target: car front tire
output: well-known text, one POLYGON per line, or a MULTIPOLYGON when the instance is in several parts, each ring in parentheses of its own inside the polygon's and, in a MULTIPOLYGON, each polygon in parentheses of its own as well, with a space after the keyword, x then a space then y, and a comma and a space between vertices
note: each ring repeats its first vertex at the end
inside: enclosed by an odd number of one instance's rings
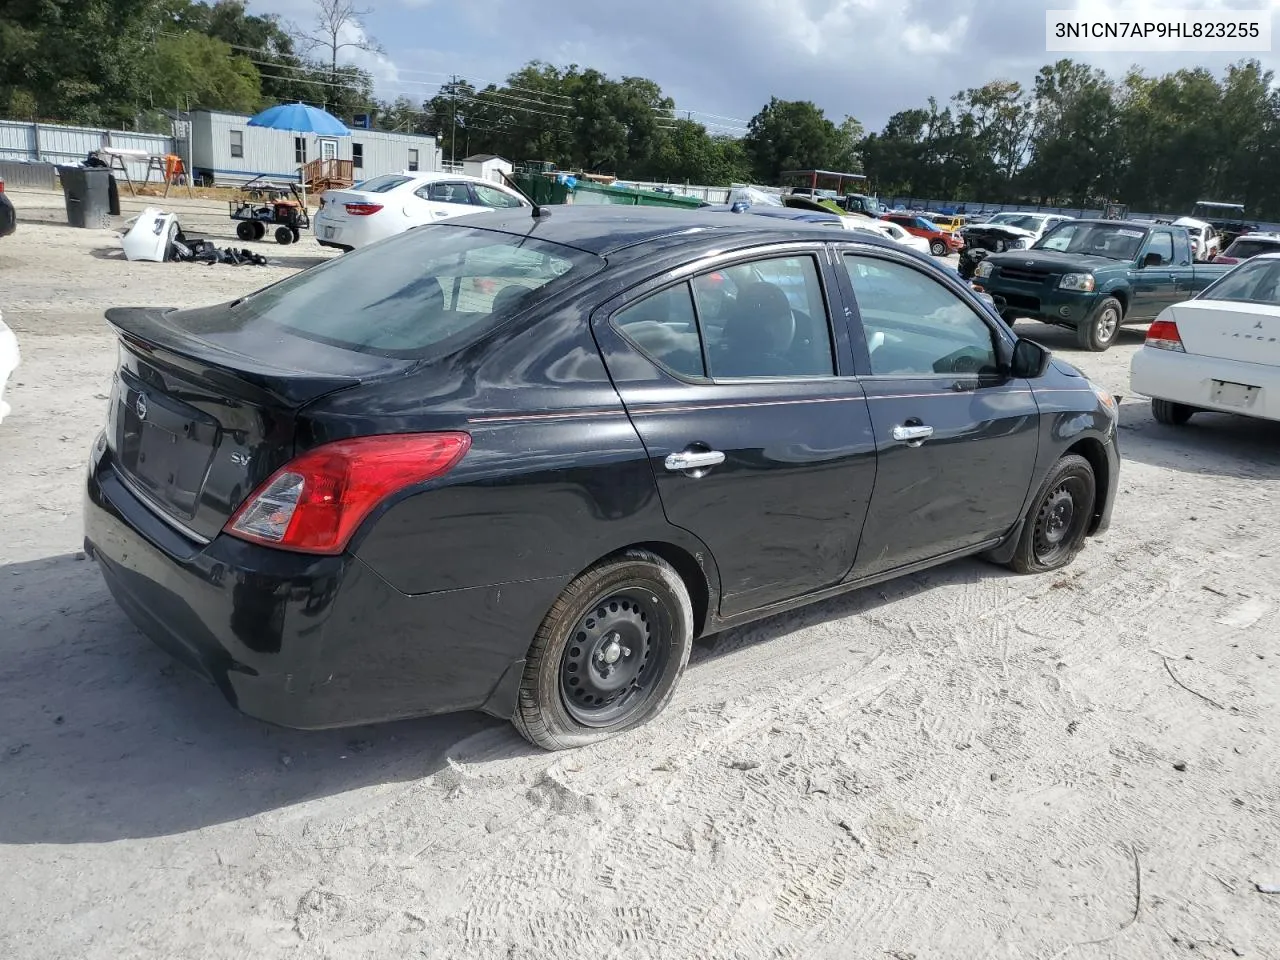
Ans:
POLYGON ((1008 565, 1019 574, 1035 574, 1049 572, 1069 565, 1082 547, 1093 515, 1096 496, 1096 478, 1090 462, 1082 456, 1070 454, 1058 461, 1038 490, 1026 514, 1017 547, 1008 565))
POLYGON ((512 723, 534 745, 550 750, 574 748, 604 740, 642 725, 658 715, 670 700, 687 665, 693 639, 693 615, 689 592, 674 568, 648 551, 631 550, 595 565, 574 579, 556 600, 536 634, 528 654, 512 723))
POLYGON ((1104 352, 1116 341, 1123 319, 1124 310, 1120 302, 1112 297, 1107 297, 1099 305, 1092 315, 1076 329, 1078 345, 1083 349, 1095 352, 1104 352))
POLYGON ((1185 425, 1196 411, 1191 406, 1161 399, 1152 399, 1151 403, 1152 413, 1157 422, 1167 425, 1178 426, 1185 425))

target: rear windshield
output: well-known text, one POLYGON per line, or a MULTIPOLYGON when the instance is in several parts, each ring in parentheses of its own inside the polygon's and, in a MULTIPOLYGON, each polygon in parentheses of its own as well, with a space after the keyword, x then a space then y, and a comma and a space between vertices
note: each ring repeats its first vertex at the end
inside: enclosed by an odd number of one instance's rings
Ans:
POLYGON ((1237 239, 1222 253, 1227 256, 1242 260, 1248 259, 1263 253, 1280 251, 1280 240, 1273 241, 1237 239))
POLYGON ((1276 305, 1280 305, 1280 259, 1267 258, 1262 260, 1254 259, 1240 265, 1206 288, 1197 299, 1276 305))
POLYGON ((408 182, 413 178, 399 175, 383 175, 354 185, 351 189, 363 192, 384 193, 391 191, 408 182))
POLYGON ((357 351, 413 360, 472 340, 539 299, 597 270, 604 262, 592 254, 522 236, 448 224, 431 224, 343 255, 269 287, 241 302, 237 310, 306 338, 357 351))

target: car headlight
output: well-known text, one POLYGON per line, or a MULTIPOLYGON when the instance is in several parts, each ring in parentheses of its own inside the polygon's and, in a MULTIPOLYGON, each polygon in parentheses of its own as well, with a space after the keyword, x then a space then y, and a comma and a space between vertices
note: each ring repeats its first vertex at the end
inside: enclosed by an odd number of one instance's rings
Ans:
POLYGON ((1027 246, 1027 242, 1025 238, 1019 238, 1008 241, 1006 249, 1013 250, 1025 249, 1027 246))
POLYGON ((979 263, 975 270, 974 276, 980 278, 985 278, 990 276, 994 269, 992 264, 988 260, 984 260, 979 263))
POLYGON ((1118 405, 1115 397, 1099 385, 1091 380, 1087 380, 1089 386, 1100 403, 1109 415, 1114 419, 1118 418, 1118 405))
POLYGON ((1062 276, 1059 285, 1060 289, 1084 292, 1092 292, 1095 288, 1095 277, 1091 274, 1068 273, 1062 276))

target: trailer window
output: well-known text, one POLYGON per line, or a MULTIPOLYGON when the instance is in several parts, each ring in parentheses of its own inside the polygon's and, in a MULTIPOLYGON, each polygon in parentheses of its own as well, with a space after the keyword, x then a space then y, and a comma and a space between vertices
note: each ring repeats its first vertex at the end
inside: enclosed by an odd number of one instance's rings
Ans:
POLYGON ((232 130, 229 132, 230 140, 230 155, 234 158, 243 158, 244 154, 243 139, 243 131, 239 130, 232 130))

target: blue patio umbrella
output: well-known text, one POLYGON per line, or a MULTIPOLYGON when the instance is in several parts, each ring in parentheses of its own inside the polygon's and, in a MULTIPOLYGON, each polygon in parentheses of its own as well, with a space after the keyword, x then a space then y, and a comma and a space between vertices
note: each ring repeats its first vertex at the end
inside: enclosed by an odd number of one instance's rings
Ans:
POLYGON ((329 137, 343 137, 350 136, 351 132, 344 123, 324 110, 301 103, 276 105, 248 119, 248 125, 298 133, 309 133, 329 137))

